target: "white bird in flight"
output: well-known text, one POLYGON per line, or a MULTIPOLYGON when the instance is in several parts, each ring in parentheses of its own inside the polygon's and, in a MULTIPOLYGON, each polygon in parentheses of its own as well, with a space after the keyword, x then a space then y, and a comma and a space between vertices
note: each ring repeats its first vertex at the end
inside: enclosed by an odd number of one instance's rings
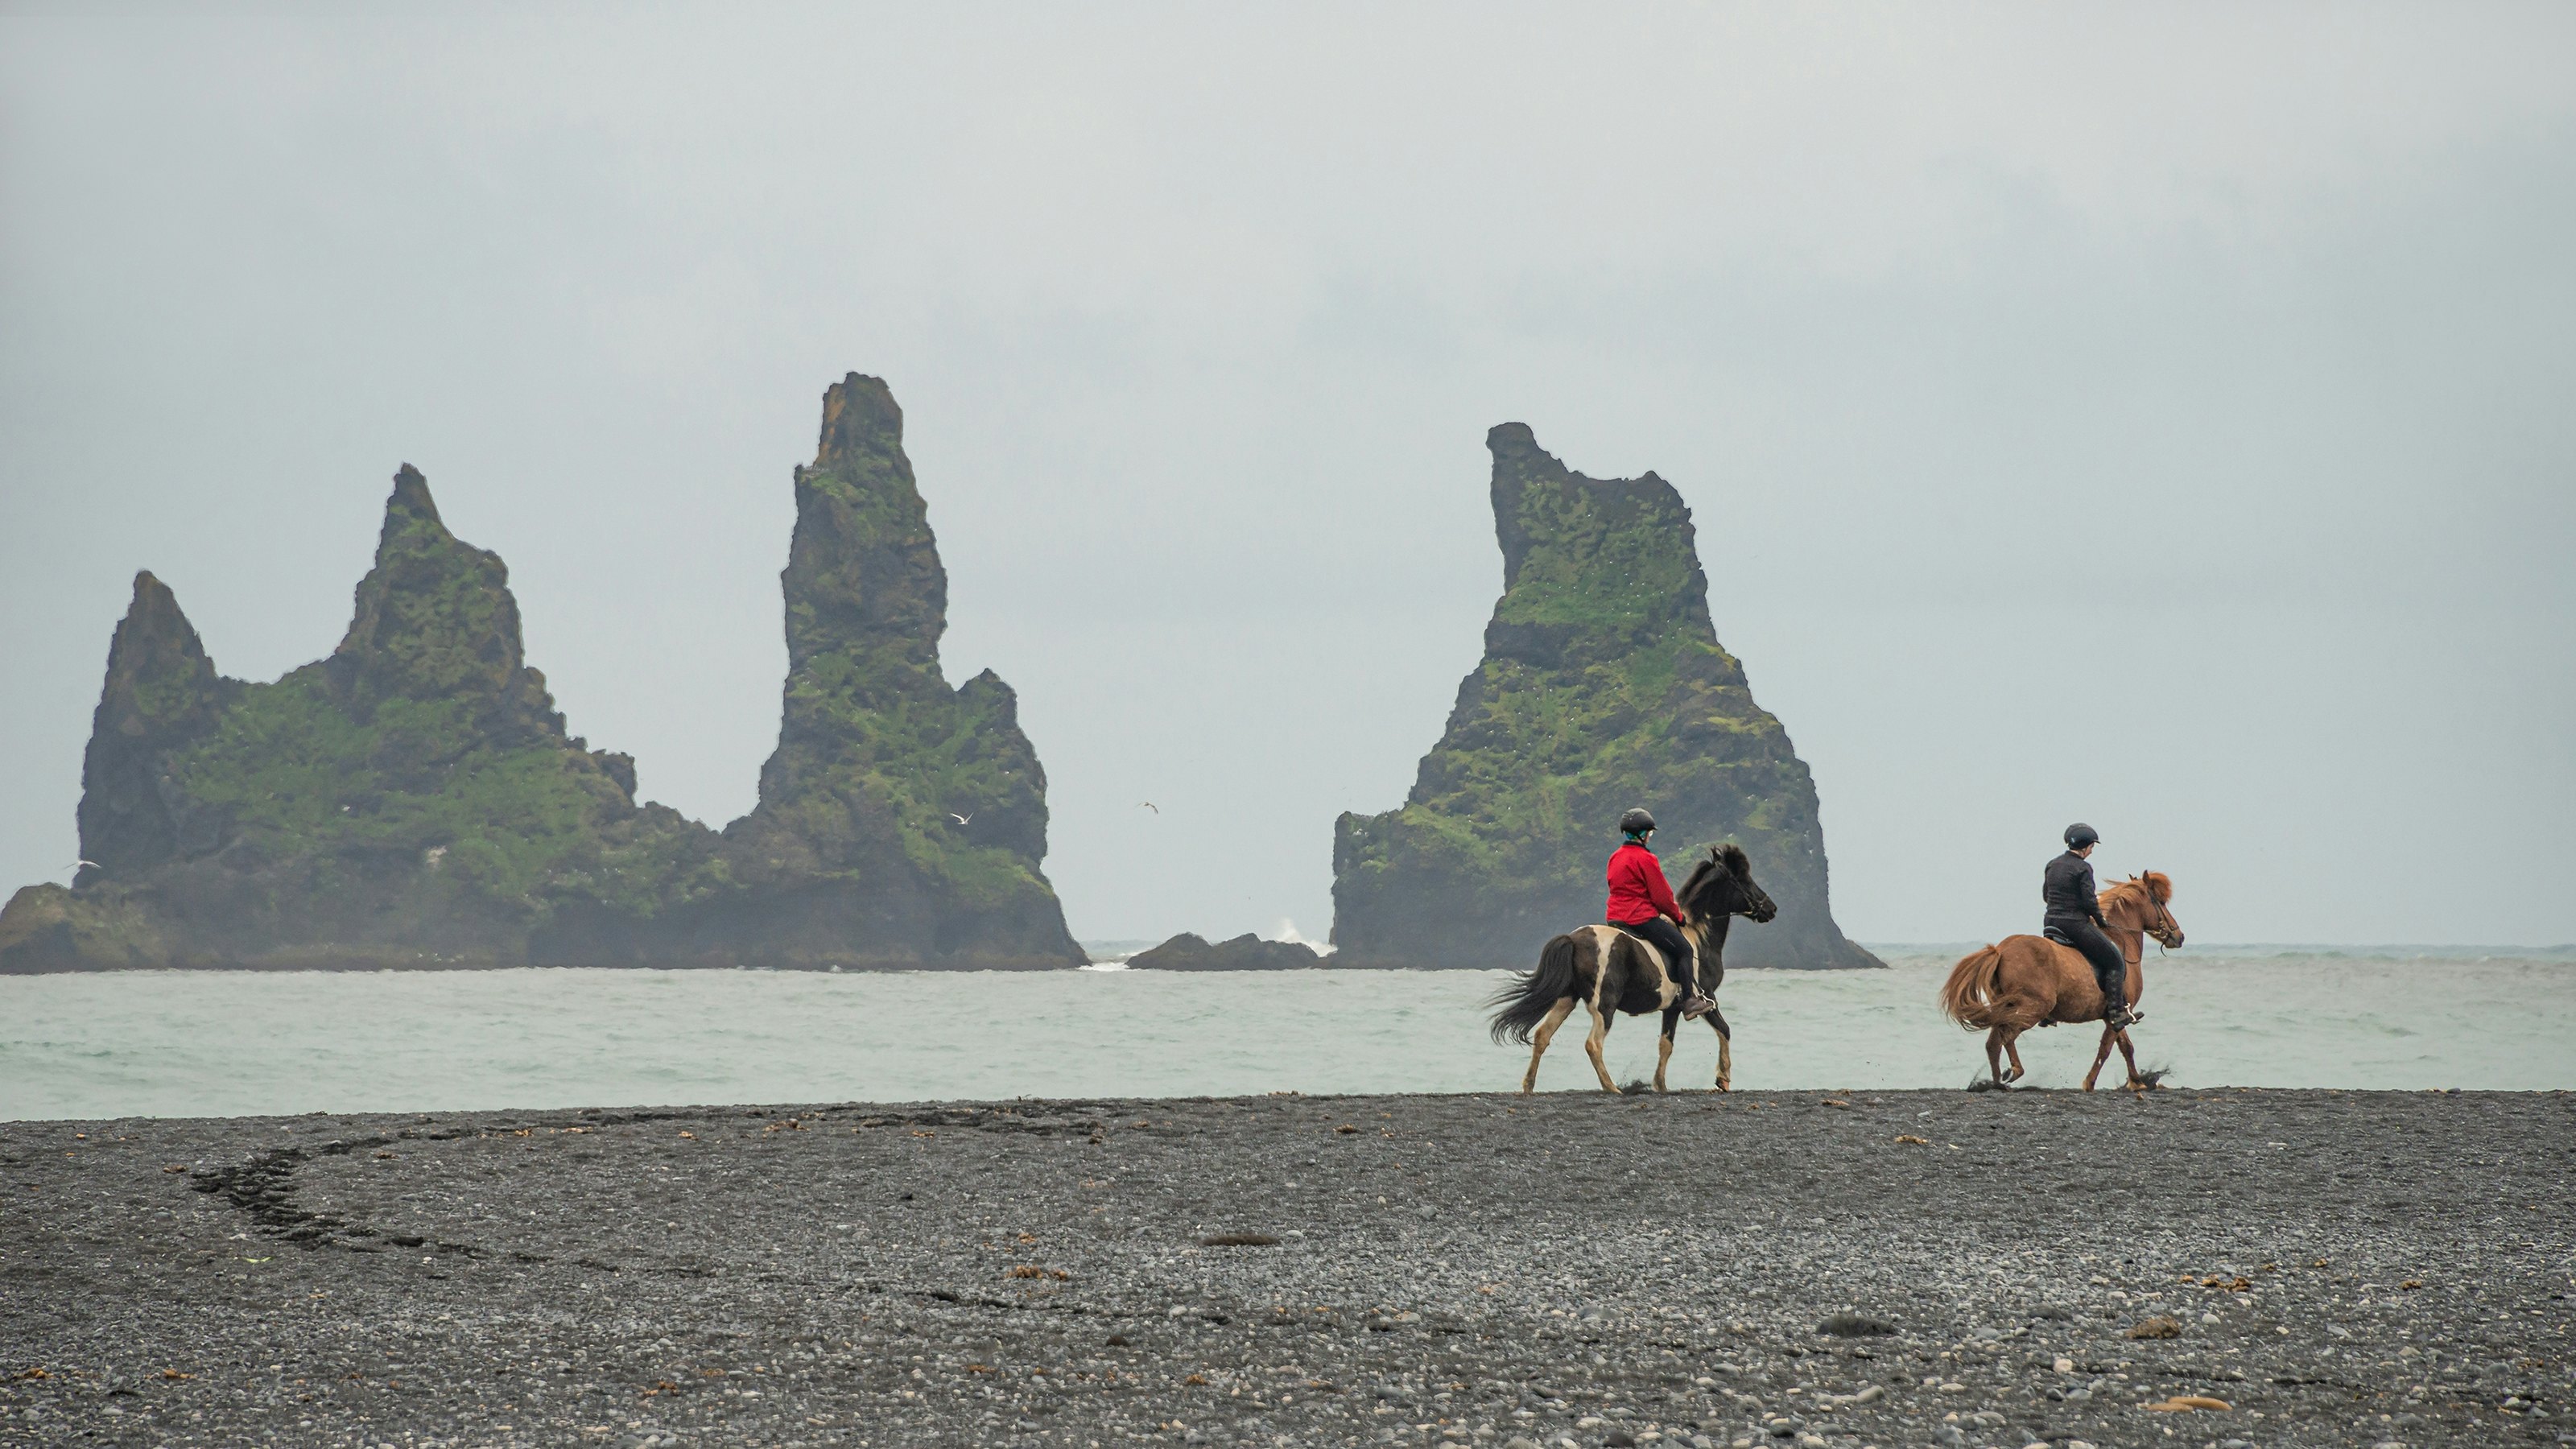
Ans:
POLYGON ((1154 811, 1158 816, 1160 812, 1159 808, 1150 801, 1139 801, 1140 806, 1154 811))
POLYGON ((968 826, 971 822, 971 815, 960 815, 950 811, 950 818, 961 826, 968 826))

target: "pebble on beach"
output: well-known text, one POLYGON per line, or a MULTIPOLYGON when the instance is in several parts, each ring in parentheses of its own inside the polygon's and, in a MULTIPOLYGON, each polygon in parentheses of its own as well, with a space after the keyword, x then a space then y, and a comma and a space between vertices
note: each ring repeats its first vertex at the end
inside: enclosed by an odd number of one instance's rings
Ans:
POLYGON ((1490 1448, 2141 1444, 2261 1446, 2553 1442, 2569 1377, 2568 1103, 2562 1096, 2170 1091, 2154 1094, 1809 1094, 1076 1101, 0 1124, 0 1442, 722 1445, 1465 1444, 1490 1448), (1931 1155, 1891 1142, 1903 1125, 1961 1147, 1931 1155), (2238 1140, 2290 1144, 2249 1162, 2238 1140))

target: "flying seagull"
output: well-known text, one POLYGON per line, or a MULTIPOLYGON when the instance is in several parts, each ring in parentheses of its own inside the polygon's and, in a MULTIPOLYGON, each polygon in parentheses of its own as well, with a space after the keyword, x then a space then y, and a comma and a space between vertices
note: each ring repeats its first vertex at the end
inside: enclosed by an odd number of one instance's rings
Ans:
POLYGON ((99 868, 97 862, 83 859, 75 862, 69 869, 90 868, 99 868))
POLYGON ((968 826, 971 822, 971 815, 961 815, 951 812, 949 817, 961 826, 968 826))
POLYGON ((1153 811, 1159 816, 1159 808, 1150 801, 1140 801, 1139 803, 1142 808, 1146 808, 1153 811))

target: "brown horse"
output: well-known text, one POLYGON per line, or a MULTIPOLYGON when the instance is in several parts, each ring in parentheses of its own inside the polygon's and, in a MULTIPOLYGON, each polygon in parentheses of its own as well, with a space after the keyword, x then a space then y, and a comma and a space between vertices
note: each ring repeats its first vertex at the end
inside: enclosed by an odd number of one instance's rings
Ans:
MULTIPOLYGON (((1532 1093, 1539 1064, 1554 1033, 1579 1001, 1591 1013, 1585 1048, 1604 1091, 1619 1092, 1604 1063, 1602 1045, 1617 1014, 1661 1013, 1662 1021, 1654 1089, 1662 1092, 1680 1013, 1680 992, 1659 951, 1642 939, 1609 925, 1592 925, 1552 938, 1543 948, 1537 968, 1518 977, 1493 997, 1492 1039, 1532 1045, 1532 1054, 1521 1091, 1532 1093)), ((1773 920, 1777 907, 1753 881, 1747 856, 1738 845, 1713 847, 1675 896, 1692 923, 1682 929, 1695 948, 1699 989, 1714 1000, 1723 975, 1722 950, 1731 917, 1740 914, 1758 923, 1773 920)), ((1722 1014, 1713 1008, 1706 1017, 1721 1043, 1714 1090, 1731 1089, 1731 1032, 1722 1014)))
MULTIPOLYGON (((1938 998, 1944 1012, 1966 1029, 1988 1031, 1986 1046, 1992 1082, 2000 1088, 2025 1075, 2015 1042, 2030 1027, 2102 1020, 2106 1003, 2091 965, 2080 952, 2042 936, 2016 935, 1969 955, 1956 964, 1938 998), (2005 1075, 2001 1058, 2010 1054, 2011 1074, 2005 1075)), ((2174 891, 2168 875, 2151 871, 2113 885, 2099 894, 2106 934, 2119 945, 2126 959, 2125 992, 2131 1006, 2141 1000, 2143 938, 2150 934, 2167 949, 2181 947, 2185 936, 2167 907, 2174 891)), ((2140 1076, 2127 1032, 2106 1027, 2083 1089, 2092 1090, 2114 1044, 2122 1051, 2132 1089, 2153 1085, 2140 1076)))

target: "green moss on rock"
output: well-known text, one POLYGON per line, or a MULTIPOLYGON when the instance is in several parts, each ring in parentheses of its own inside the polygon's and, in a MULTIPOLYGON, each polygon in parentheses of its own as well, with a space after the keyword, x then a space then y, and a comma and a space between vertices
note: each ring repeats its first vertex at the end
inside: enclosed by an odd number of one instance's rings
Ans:
POLYGON ((1493 503, 1506 583, 1487 628, 1485 658, 1463 682, 1443 738, 1424 758, 1404 806, 1381 816, 1341 815, 1335 842, 1336 964, 1524 966, 1547 936, 1598 917, 1617 814, 1642 803, 1659 815, 1662 854, 1678 867, 1708 844, 1742 843, 1781 915, 1767 927, 1738 922, 1727 946, 1729 963, 1825 967, 1876 965, 1832 924, 1815 787, 1777 720, 1754 703, 1740 665, 1716 640, 1689 510, 1661 478, 1597 480, 1569 471, 1517 423, 1491 430, 1493 503))
POLYGON ((883 381, 853 373, 828 391, 816 460, 795 472, 798 519, 783 582, 789 660, 779 746, 762 770, 759 806, 726 830, 726 843, 745 878, 763 887, 773 904, 758 926, 766 948, 812 964, 925 964, 954 959, 1021 967, 1083 964, 1041 865, 1048 821, 1043 767, 1017 723, 1015 694, 989 670, 952 689, 939 666, 948 583, 901 438, 902 414, 883 381))
POLYGON ((518 610, 501 559, 450 534, 421 475, 406 464, 395 479, 373 567, 357 587, 352 625, 332 656, 265 685, 222 679, 169 590, 146 572, 117 631, 85 766, 80 822, 85 865, 73 888, 29 887, 0 912, 0 971, 175 965, 833 964, 1081 965, 1044 875, 1044 774, 1016 722, 1013 694, 989 672, 952 691, 938 670, 946 581, 900 439, 900 416, 881 382, 853 376, 828 394, 822 455, 797 474, 799 524, 785 577, 791 662, 780 747, 763 774, 761 806, 721 836, 663 806, 635 803, 633 760, 568 736, 540 673, 524 663, 518 610))

